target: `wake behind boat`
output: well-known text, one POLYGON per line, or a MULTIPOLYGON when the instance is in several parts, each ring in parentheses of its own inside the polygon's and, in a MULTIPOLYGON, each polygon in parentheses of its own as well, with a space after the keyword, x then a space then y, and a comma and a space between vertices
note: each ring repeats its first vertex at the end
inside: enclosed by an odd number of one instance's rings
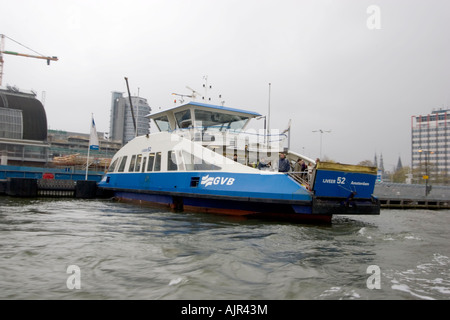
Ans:
POLYGON ((376 168, 316 161, 283 147, 288 135, 284 132, 258 132, 246 129, 250 120, 262 115, 250 111, 194 102, 190 102, 149 116, 157 125, 159 132, 137 137, 124 146, 113 158, 110 167, 98 187, 111 191, 117 200, 145 202, 162 205, 181 211, 192 211, 269 218, 298 220, 304 222, 313 221, 331 222, 332 214, 380 214, 380 203, 373 195, 376 177, 376 168), (288 172, 278 172, 279 153, 284 153, 290 164, 288 172), (305 162, 305 170, 296 172, 292 170, 294 163, 300 159, 305 162))

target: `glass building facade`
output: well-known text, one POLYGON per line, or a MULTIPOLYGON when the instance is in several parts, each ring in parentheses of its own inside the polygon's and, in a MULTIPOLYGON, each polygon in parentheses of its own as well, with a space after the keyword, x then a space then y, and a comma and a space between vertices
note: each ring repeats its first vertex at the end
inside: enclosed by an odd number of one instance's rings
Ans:
POLYGON ((135 128, 132 114, 130 106, 129 97, 123 97, 123 94, 119 92, 112 92, 110 122, 110 136, 111 140, 118 141, 124 145, 135 137, 148 134, 150 129, 150 123, 149 119, 145 117, 152 111, 146 99, 140 97, 132 96, 131 99, 133 107, 133 111, 136 123, 136 128, 135 128))
POLYGON ((48 155, 49 145, 47 142, 47 120, 45 111, 41 102, 36 99, 36 94, 32 93, 22 92, 16 88, 9 87, 5 89, 0 89, 0 152, 2 165, 23 165, 40 166, 48 162, 48 155))
POLYGON ((0 138, 20 139, 24 138, 23 137, 23 121, 22 110, 13 109, 7 108, 0 108, 0 138))
POLYGON ((432 111, 429 115, 411 116, 411 160, 413 175, 416 183, 424 183, 424 180, 431 182, 442 184, 449 184, 450 156, 450 110, 441 110, 432 111))

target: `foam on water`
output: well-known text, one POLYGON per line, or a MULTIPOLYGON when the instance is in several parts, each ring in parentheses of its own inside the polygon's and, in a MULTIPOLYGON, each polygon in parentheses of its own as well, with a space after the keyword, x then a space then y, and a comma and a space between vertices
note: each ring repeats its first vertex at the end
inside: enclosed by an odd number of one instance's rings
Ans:
POLYGON ((228 217, 191 213, 177 213, 166 210, 119 203, 109 201, 18 199, 0 198, 0 298, 9 299, 270 299, 450 299, 450 258, 448 228, 450 224, 450 211, 382 211, 381 216, 365 217, 335 217, 332 225, 308 225, 258 220, 232 219, 228 217), (81 289, 76 291, 66 288, 68 265, 77 265, 81 270, 81 289), (381 290, 367 288, 368 266, 379 266, 381 273, 381 290))
POLYGON ((439 253, 435 253, 430 262, 419 264, 413 269, 408 269, 404 271, 394 271, 391 275, 387 275, 390 279, 391 277, 392 289, 402 291, 408 293, 413 296, 421 299, 434 300, 433 295, 437 294, 444 295, 450 295, 450 258, 439 253))

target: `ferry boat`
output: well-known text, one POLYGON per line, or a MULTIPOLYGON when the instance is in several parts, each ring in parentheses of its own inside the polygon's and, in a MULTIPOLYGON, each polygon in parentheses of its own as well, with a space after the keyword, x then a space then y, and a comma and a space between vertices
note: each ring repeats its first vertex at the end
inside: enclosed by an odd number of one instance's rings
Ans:
POLYGON ((289 138, 288 132, 259 132, 247 128, 250 120, 264 116, 255 112, 215 105, 200 103, 194 101, 147 116, 157 125, 158 132, 136 137, 120 149, 111 161, 111 165, 99 184, 100 188, 112 192, 118 201, 148 202, 169 207, 177 211, 203 212, 253 217, 297 220, 301 222, 323 222, 330 223, 334 214, 357 215, 380 214, 380 203, 373 195, 377 168, 317 161, 286 148, 285 144, 289 138), (283 152, 291 165, 289 172, 278 172, 278 164, 283 152), (308 165, 309 170, 298 172, 293 171, 294 163, 300 159, 308 165))

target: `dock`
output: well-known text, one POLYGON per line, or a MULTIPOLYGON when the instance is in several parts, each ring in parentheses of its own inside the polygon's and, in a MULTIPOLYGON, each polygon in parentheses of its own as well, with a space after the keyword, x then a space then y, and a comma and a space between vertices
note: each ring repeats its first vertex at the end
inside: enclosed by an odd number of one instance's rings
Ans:
POLYGON ((105 193, 96 186, 103 176, 103 172, 89 172, 86 181, 86 172, 79 170, 72 170, 56 168, 26 167, 0 165, 0 195, 4 195, 16 197, 61 197, 89 199, 99 197, 104 197, 105 193))
POLYGON ((0 194, 14 197, 29 198, 43 197, 62 198, 73 198, 86 199, 102 198, 110 196, 103 189, 98 188, 97 181, 87 180, 55 180, 45 179, 23 178, 9 178, 5 180, 0 180, 0 194))
POLYGON ((426 193, 425 185, 421 184, 410 184, 390 183, 384 182, 382 183, 377 183, 375 187, 374 194, 380 200, 381 208, 402 209, 450 209, 450 186, 437 185, 433 185, 430 192, 426 193))

